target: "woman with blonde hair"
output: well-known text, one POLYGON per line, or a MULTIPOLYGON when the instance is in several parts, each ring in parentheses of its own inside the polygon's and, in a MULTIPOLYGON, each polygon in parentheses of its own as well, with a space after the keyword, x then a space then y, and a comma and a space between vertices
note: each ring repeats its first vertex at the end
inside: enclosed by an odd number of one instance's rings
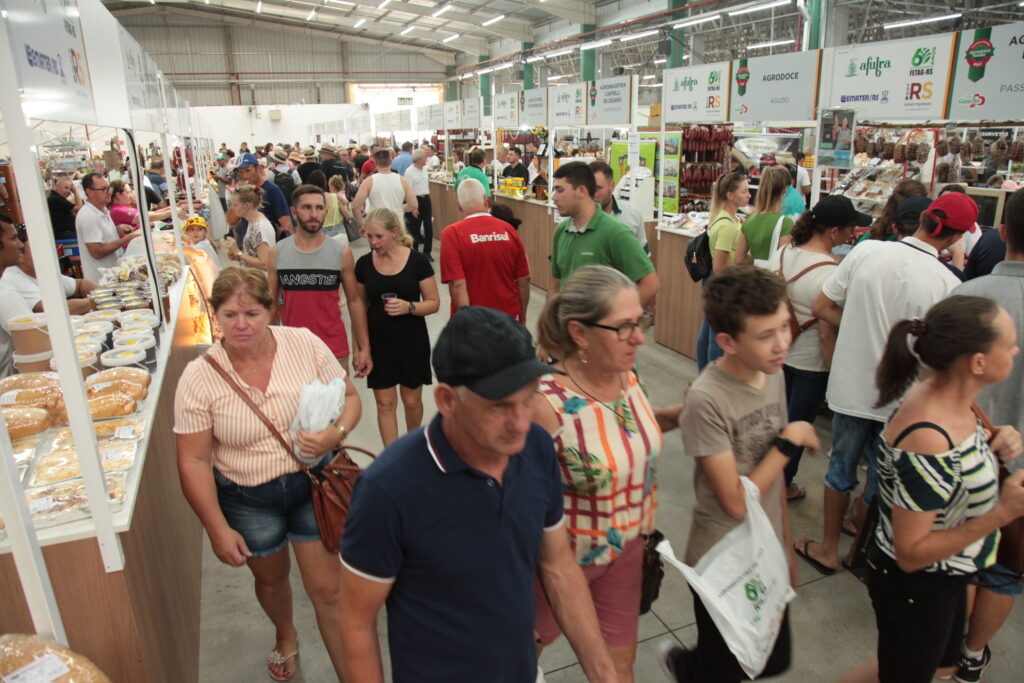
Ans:
MULTIPOLYGON (((307 329, 271 325, 274 304, 265 275, 256 269, 234 266, 225 268, 212 285, 210 303, 224 337, 186 367, 177 386, 174 404, 178 470, 183 493, 205 528, 217 560, 232 567, 247 565, 253 576, 257 599, 276 629, 275 644, 266 661, 268 676, 280 682, 294 678, 299 641, 292 615, 289 543, 294 553, 328 654, 339 679, 342 671, 339 616, 340 564, 338 556, 325 549, 313 507, 311 481, 247 402, 218 371, 218 367, 270 416, 285 435, 297 412, 302 388, 314 381, 344 381, 346 402, 339 418, 318 433, 299 431, 292 445, 316 473, 359 422, 361 407, 359 396, 327 345, 307 329)), ((252 675, 238 672, 237 679, 252 680, 252 675)))
POLYGON ((422 386, 431 383, 430 346, 425 317, 439 310, 440 301, 433 269, 426 255, 411 248, 414 242, 406 231, 401 217, 392 210, 381 207, 370 210, 364 219, 363 226, 371 251, 356 261, 355 271, 359 292, 365 302, 373 368, 367 378, 367 384, 373 390, 377 408, 377 422, 385 447, 398 438, 396 386, 400 385, 400 392, 407 430, 411 431, 420 425, 423 415, 422 386))
POLYGON ((755 212, 744 222, 736 251, 734 262, 738 264, 753 264, 763 268, 768 268, 768 262, 777 249, 789 241, 788 236, 794 225, 794 221, 781 213, 781 205, 791 184, 791 176, 783 166, 772 166, 762 172, 755 200, 755 212))
POLYGON ((276 234, 273 226, 261 211, 263 190, 251 185, 242 185, 235 188, 232 194, 231 206, 237 216, 248 223, 240 251, 233 241, 228 240, 228 258, 241 264, 267 271, 270 248, 276 244, 276 234))
POLYGON ((347 245, 349 241, 345 226, 346 222, 352 219, 353 215, 346 195, 344 178, 340 175, 335 175, 330 178, 328 182, 329 191, 325 195, 327 212, 322 229, 325 235, 335 238, 347 245))
MULTIPOLYGON (((635 284, 615 268, 593 265, 578 269, 547 302, 538 325, 538 343, 561 360, 553 368, 559 372, 543 376, 533 403, 533 420, 552 433, 563 479, 565 523, 577 561, 581 564, 596 607, 600 626, 621 682, 632 682, 636 650, 642 583, 643 537, 655 530, 655 464, 663 445, 662 432, 676 427, 682 406, 653 410, 633 370, 649 319, 643 310, 635 284)), ((538 648, 552 643, 561 634, 540 582, 536 582, 538 648)))

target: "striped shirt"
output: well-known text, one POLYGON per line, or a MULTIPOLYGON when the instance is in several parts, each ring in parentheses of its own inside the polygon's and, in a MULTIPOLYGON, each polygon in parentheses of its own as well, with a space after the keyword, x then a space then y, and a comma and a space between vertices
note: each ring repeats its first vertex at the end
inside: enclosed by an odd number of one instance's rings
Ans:
MULTIPOLYGON (((286 453, 280 443, 241 398, 207 362, 198 357, 189 363, 180 378, 175 398, 175 434, 191 434, 213 430, 213 466, 227 478, 240 485, 250 487, 259 485, 299 469, 295 460, 286 453)), ((221 343, 214 344, 207 352, 220 364, 282 433, 286 436, 297 411, 302 388, 316 379, 328 384, 334 378, 344 378, 344 372, 327 345, 307 329, 271 326, 266 328, 273 334, 277 347, 266 392, 251 386, 236 373, 221 343)))
POLYGON ((559 416, 561 426, 553 438, 559 460, 564 496, 565 520, 577 561, 583 565, 604 565, 616 559, 627 542, 654 529, 656 503, 655 496, 655 464, 663 444, 662 433, 635 375, 631 373, 626 394, 621 401, 604 404, 569 390, 553 374, 543 377, 538 389, 559 416))
MULTIPOLYGON (((951 450, 935 455, 922 455, 895 448, 882 440, 882 456, 878 465, 880 514, 876 537, 880 549, 895 560, 892 526, 892 508, 896 506, 912 511, 937 512, 933 525, 933 532, 952 529, 991 510, 996 504, 998 497, 998 465, 979 423, 976 432, 951 450)), ((999 530, 972 543, 958 553, 925 567, 924 571, 956 575, 972 574, 995 563, 999 537, 999 530)))

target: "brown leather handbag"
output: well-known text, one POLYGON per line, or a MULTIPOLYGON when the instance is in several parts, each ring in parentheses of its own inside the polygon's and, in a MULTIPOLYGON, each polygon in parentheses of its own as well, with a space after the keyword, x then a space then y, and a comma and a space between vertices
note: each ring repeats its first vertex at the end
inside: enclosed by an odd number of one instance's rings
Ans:
POLYGON ((202 358, 209 363, 279 441, 284 449, 296 462, 301 470, 310 478, 315 515, 323 544, 330 553, 338 553, 355 481, 361 470, 348 455, 349 450, 374 458, 375 454, 362 448, 351 446, 340 446, 334 458, 318 472, 314 472, 294 454, 290 443, 218 362, 207 353, 202 358))
MULTIPOLYGON (((1018 517, 1000 529, 1001 534, 997 555, 997 562, 1016 576, 1011 582, 1024 581, 1024 517, 1018 517)), ((990 433, 990 441, 995 438, 998 430, 977 403, 973 403, 972 410, 984 429, 990 433)), ((1001 487, 1009 472, 1005 464, 999 463, 999 481, 1001 487)))

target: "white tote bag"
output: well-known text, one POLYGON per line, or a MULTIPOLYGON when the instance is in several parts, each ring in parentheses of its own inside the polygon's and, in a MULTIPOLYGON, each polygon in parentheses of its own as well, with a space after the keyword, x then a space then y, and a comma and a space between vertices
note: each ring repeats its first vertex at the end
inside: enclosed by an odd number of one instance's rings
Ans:
POLYGON ((781 236, 781 229, 786 216, 781 214, 774 228, 771 240, 770 247, 767 259, 754 259, 753 264, 760 268, 770 270, 770 264, 771 258, 777 250, 781 236))
POLYGON ((787 557, 778 538, 759 501, 760 493, 758 487, 746 477, 740 477, 744 486, 747 512, 745 519, 718 542, 692 568, 676 558, 668 541, 662 541, 656 548, 666 561, 677 568, 700 598, 726 643, 745 673, 753 679, 762 672, 771 654, 780 631, 786 606, 796 595, 790 585, 787 557))

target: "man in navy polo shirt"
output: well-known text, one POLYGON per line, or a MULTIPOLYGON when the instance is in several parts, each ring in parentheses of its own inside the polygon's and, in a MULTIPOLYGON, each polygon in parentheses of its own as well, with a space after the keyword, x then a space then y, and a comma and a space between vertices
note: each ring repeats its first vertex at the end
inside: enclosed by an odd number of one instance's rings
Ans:
POLYGON ((534 683, 538 674, 534 637, 536 606, 531 586, 538 571, 557 618, 591 681, 616 681, 614 667, 604 644, 586 583, 572 555, 563 523, 562 494, 557 460, 549 434, 531 422, 531 405, 538 378, 552 369, 536 360, 529 332, 505 313, 482 307, 461 308, 441 334, 432 357, 439 384, 434 393, 440 414, 427 427, 411 432, 388 447, 357 481, 341 545, 343 593, 341 616, 345 674, 348 683, 384 683, 376 624, 380 609, 386 601, 393 680, 397 683, 453 682, 534 683))

